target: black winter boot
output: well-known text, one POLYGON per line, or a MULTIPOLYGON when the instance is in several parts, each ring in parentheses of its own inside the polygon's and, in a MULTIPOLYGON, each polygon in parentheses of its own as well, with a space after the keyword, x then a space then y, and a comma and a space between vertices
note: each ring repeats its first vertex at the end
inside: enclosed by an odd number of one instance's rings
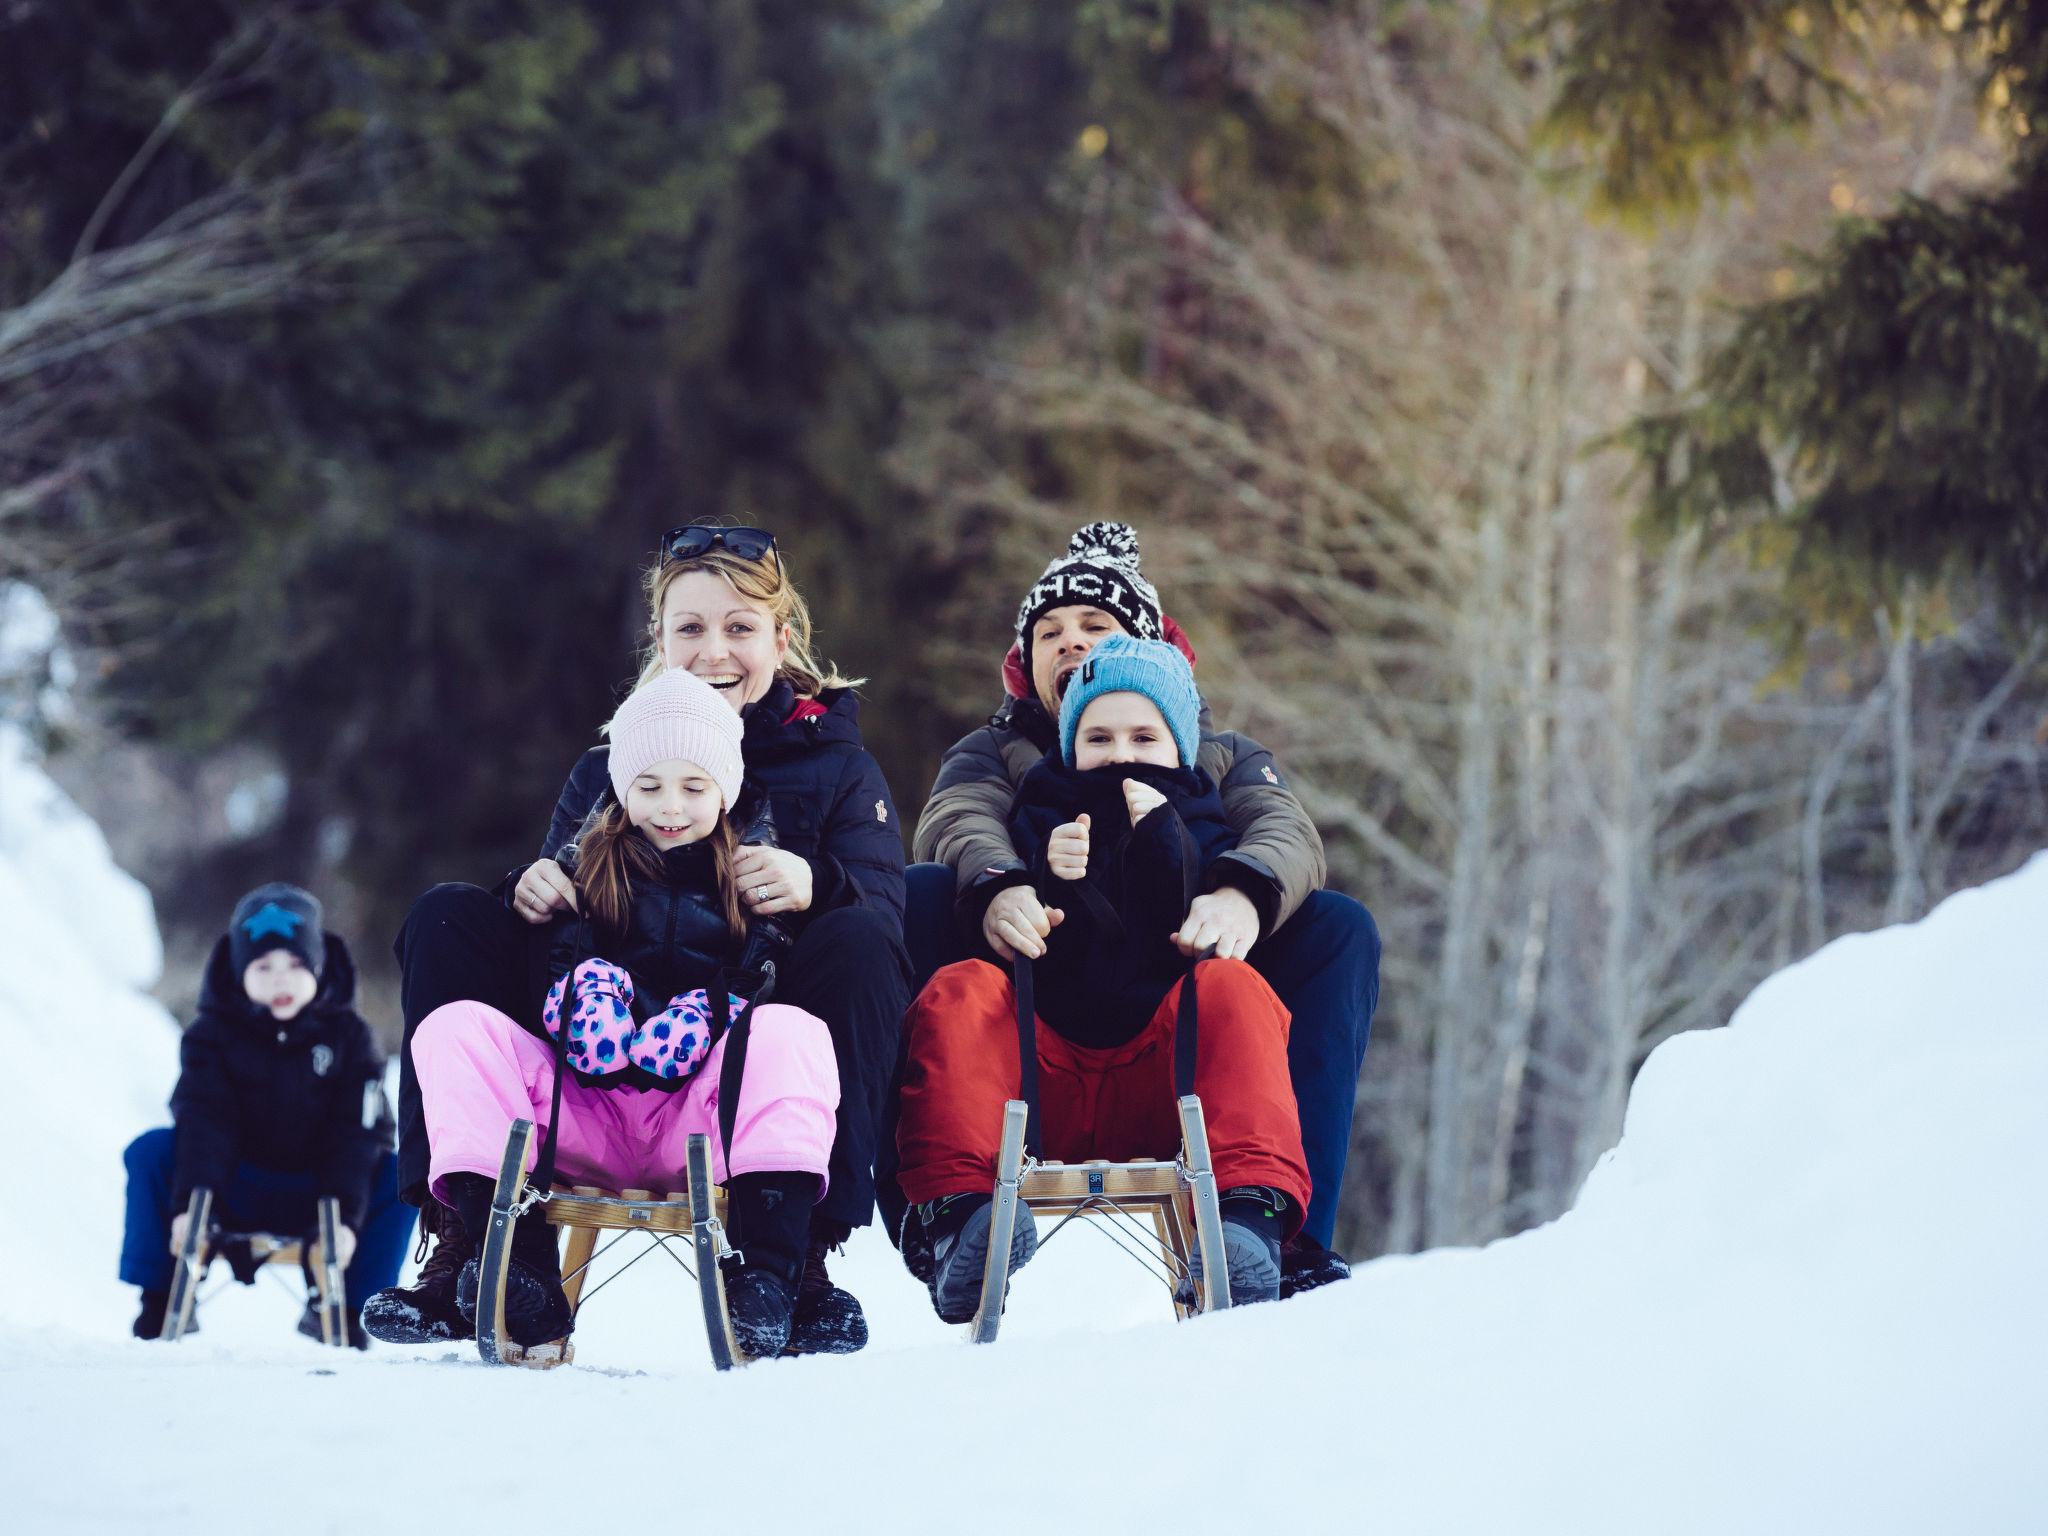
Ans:
MULTIPOLYGON (((1260 1186, 1242 1186, 1223 1191, 1219 1198, 1230 1298, 1234 1306, 1277 1300, 1281 1286, 1281 1232, 1290 1202, 1284 1192, 1260 1186)), ((1200 1281, 1203 1270, 1200 1248, 1190 1255, 1190 1281, 1200 1281)))
MULTIPOLYGON (((319 1317, 319 1299, 316 1292, 308 1295, 305 1307, 297 1324, 298 1333, 316 1342, 325 1343, 319 1317)), ((362 1352, 369 1348, 369 1336, 363 1324, 354 1316, 345 1318, 348 1346, 362 1352)))
POLYGON ((1282 1276, 1280 1294, 1282 1299, 1351 1278, 1351 1267, 1343 1256, 1303 1232, 1283 1244, 1281 1252, 1282 1276))
MULTIPOLYGON (((928 1287, 940 1320, 954 1324, 971 1322, 979 1307, 993 1224, 993 1196, 976 1193, 943 1197, 917 1207, 915 1214, 924 1227, 934 1265, 928 1287)), ((1019 1201, 1010 1248, 1008 1274, 1012 1276, 1035 1255, 1038 1239, 1031 1210, 1019 1201)))
MULTIPOLYGON (((140 1309, 131 1327, 132 1336, 145 1340, 155 1340, 161 1338, 168 1305, 168 1292, 144 1289, 140 1296, 140 1309)), ((186 1331, 196 1331, 196 1323, 186 1331)))
POLYGON ((858 1352, 868 1341, 868 1328, 860 1302, 849 1292, 833 1284, 826 1269, 829 1248, 845 1241, 848 1232, 844 1225, 813 1216, 804 1270, 797 1293, 789 1339, 783 1352, 793 1355, 858 1352))
MULTIPOLYGON (((565 1339, 573 1329, 574 1317, 561 1282, 558 1235, 538 1212, 530 1212, 516 1222, 506 1274, 504 1310, 506 1332, 513 1343, 527 1349, 565 1339)), ((474 1333, 481 1286, 481 1257, 468 1259, 457 1278, 456 1303, 474 1333)))
POLYGON ((393 1344, 418 1344, 461 1341, 474 1338, 474 1327, 457 1306, 456 1288, 461 1269, 476 1253, 460 1216, 451 1208, 429 1197, 421 1212, 422 1241, 432 1238, 433 1245, 412 1288, 391 1287, 369 1296, 361 1311, 360 1326, 369 1336, 393 1344))
MULTIPOLYGON (((519 1217, 514 1227, 506 1275, 504 1305, 505 1327, 511 1342, 527 1350, 568 1337, 575 1321, 561 1282, 558 1234, 537 1209, 519 1217)), ((480 1254, 489 1225, 494 1182, 480 1174, 464 1173, 449 1176, 444 1187, 469 1238, 472 1254, 458 1273, 455 1300, 473 1335, 481 1287, 480 1254)))
POLYGON ((743 1262, 728 1274, 725 1290, 734 1340, 750 1358, 780 1355, 789 1341, 797 1290, 805 1267, 810 1217, 819 1182, 816 1175, 804 1173, 749 1173, 734 1176, 728 1183, 728 1225, 733 1229, 743 1262))

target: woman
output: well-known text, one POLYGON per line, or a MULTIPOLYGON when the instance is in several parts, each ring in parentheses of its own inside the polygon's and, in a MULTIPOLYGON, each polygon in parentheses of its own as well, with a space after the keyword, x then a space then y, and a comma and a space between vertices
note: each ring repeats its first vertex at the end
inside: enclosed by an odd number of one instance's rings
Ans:
MULTIPOLYGON (((829 1284, 824 1254, 873 1215, 875 1159, 885 1101, 910 987, 902 936, 904 860, 893 801, 877 764, 861 744, 853 682, 812 656, 810 616, 770 534, 756 528, 692 526, 671 530, 646 578, 650 630, 641 681, 680 666, 707 682, 742 716, 746 785, 737 814, 741 825, 772 830, 772 843, 744 847, 736 868, 749 918, 779 923, 794 941, 778 963, 775 1000, 817 1014, 830 1028, 842 1086, 827 1195, 816 1209, 789 1348, 796 1352, 850 1352, 866 1343, 866 1323, 855 1298, 829 1284)), ((383 1291, 365 1307, 364 1325, 374 1335, 402 1343, 469 1337, 454 1298, 455 1278, 470 1255, 460 1224, 425 1197, 428 1154, 410 1051, 412 1030, 440 1005, 457 1001, 481 1001, 537 1029, 529 994, 527 933, 574 902, 574 885, 555 857, 608 791, 608 748, 586 751, 561 793, 539 860, 503 883, 504 898, 471 885, 438 885, 416 902, 397 941, 408 1046, 402 1056, 399 1171, 401 1192, 423 1204, 423 1221, 440 1239, 413 1289, 383 1291)))

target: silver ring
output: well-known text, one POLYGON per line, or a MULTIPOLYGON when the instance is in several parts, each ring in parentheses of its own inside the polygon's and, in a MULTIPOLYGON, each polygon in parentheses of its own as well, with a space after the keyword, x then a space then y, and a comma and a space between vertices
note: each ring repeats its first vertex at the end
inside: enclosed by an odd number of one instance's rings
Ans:
POLYGON ((757 885, 753 889, 752 893, 754 900, 758 903, 765 899, 765 895, 766 887, 757 885))

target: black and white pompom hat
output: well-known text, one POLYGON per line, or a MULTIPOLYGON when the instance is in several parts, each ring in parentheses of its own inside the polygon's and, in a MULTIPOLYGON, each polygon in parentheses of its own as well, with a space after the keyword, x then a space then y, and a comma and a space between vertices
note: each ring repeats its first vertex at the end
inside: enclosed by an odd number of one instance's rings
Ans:
POLYGON ((1138 537, 1128 524, 1097 520, 1077 529, 1064 553, 1052 560, 1027 594, 1018 612, 1017 635, 1028 663, 1031 627, 1040 616, 1055 608, 1072 605, 1092 606, 1115 615, 1130 635, 1145 639, 1163 638, 1161 605, 1155 587, 1140 573, 1138 537))

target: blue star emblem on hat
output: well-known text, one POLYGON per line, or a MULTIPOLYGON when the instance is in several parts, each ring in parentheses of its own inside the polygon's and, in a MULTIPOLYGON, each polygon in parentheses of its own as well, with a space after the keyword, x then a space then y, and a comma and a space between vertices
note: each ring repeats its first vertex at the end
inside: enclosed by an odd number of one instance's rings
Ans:
POLYGON ((269 902, 245 920, 243 926, 247 938, 252 942, 274 933, 285 940, 293 940, 304 920, 301 915, 290 911, 274 902, 269 902))

